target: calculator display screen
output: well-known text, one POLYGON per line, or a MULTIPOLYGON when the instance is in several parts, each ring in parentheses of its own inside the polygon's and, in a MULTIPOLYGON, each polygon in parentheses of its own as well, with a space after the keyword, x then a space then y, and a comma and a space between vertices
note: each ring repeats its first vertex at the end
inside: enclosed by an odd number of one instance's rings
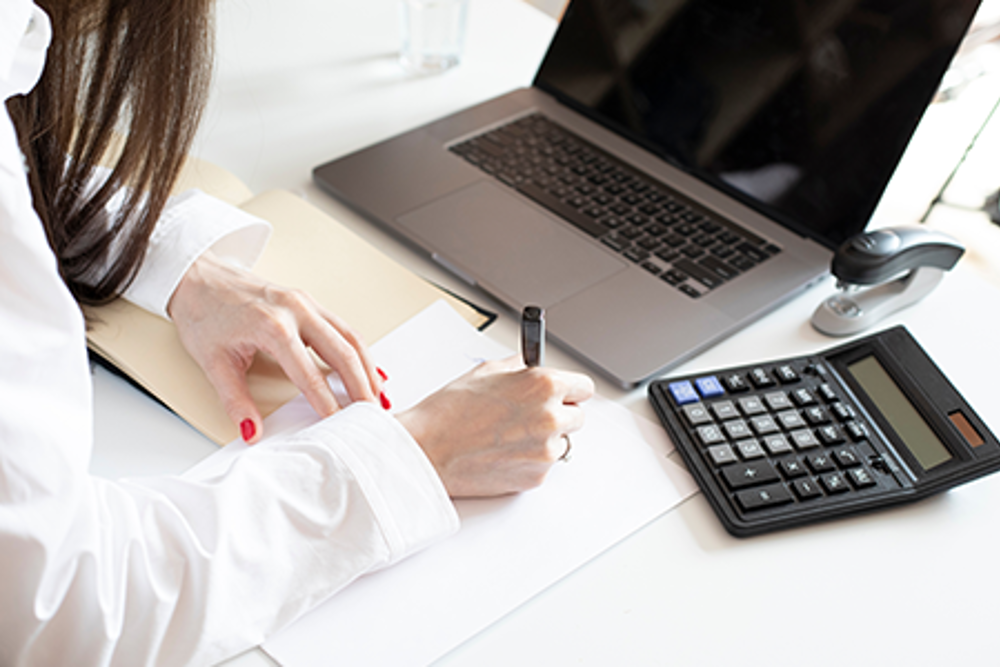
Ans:
POLYGON ((952 455, 883 367, 872 354, 848 365, 847 369, 876 405, 920 465, 927 471, 951 459, 952 455))

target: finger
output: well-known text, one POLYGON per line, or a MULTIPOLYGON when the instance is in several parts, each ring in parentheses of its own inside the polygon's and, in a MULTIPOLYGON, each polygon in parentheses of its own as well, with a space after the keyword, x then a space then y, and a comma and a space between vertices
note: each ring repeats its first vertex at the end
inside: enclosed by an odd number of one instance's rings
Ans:
POLYGON ((567 433, 577 431, 584 426, 586 418, 586 414, 582 408, 575 404, 564 404, 559 411, 559 421, 562 433, 567 433))
POLYGON ((341 318, 320 307, 320 313, 325 320, 340 333, 343 338, 356 352, 364 368, 373 396, 379 394, 383 391, 386 378, 380 372, 368 347, 361 338, 357 331, 348 325, 341 318))
POLYGON ((480 372, 491 373, 511 372, 524 369, 525 365, 520 355, 515 354, 501 359, 491 360, 487 360, 475 368, 480 372))
POLYGON ((272 355, 289 378, 302 393, 320 417, 327 417, 336 412, 340 407, 324 375, 313 360, 302 340, 294 336, 284 344, 264 350, 272 355))
POLYGON ((595 385, 593 380, 588 376, 580 373, 560 371, 560 379, 563 384, 563 392, 562 399, 564 403, 574 404, 584 402, 592 398, 595 392, 595 385))
POLYGON ((206 368, 206 375, 218 394, 228 417, 237 427, 243 440, 249 444, 253 444, 259 441, 263 432, 262 418, 250 393, 244 368, 238 364, 221 361, 206 368))
POLYGON ((303 337, 308 345, 313 348, 322 360, 339 374, 346 390, 352 400, 374 401, 377 394, 382 394, 381 379, 378 374, 374 363, 367 354, 367 350, 351 329, 334 317, 333 322, 322 317, 316 317, 303 324, 303 337))

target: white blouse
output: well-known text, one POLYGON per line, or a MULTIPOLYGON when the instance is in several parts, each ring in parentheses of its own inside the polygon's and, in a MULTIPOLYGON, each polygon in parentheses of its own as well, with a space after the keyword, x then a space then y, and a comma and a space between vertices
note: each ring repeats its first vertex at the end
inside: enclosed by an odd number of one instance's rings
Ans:
MULTIPOLYGON (((361 575, 389 565, 459 529, 457 515, 429 461, 406 431, 379 407, 358 403, 301 433, 251 448, 216 479, 198 482, 171 477, 106 480, 88 474, 93 432, 92 392, 81 312, 61 280, 41 223, 34 211, 13 126, 5 110, 0 114, 0 665, 210 665, 255 645, 361 575)), ((206 248, 251 262, 267 237, 266 225, 200 192, 173 199, 155 233, 147 262, 127 297, 162 316, 174 287, 195 257, 206 248)), ((29 91, 39 79, 51 33, 48 17, 29 0, 0 0, 0 100, 29 91)))

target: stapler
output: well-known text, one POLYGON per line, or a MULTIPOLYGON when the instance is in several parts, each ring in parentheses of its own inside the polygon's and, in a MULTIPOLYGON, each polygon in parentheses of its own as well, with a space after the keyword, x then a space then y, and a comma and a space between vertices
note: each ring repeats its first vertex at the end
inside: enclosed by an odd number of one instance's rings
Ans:
POLYGON ((815 311, 811 321, 814 329, 831 336, 845 336, 863 331, 890 314, 915 303, 927 295, 941 280, 946 272, 955 266, 966 249, 946 234, 916 226, 885 228, 860 234, 849 239, 840 246, 833 257, 831 269, 840 293, 826 299, 815 311))

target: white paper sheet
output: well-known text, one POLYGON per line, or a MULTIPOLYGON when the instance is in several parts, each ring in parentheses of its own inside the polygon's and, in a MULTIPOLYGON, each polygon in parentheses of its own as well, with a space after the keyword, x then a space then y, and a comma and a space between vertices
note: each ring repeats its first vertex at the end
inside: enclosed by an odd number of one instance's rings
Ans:
MULTIPOLYGON (((572 461, 554 467, 543 487, 512 497, 457 502, 463 528, 454 537, 384 571, 364 577, 263 645, 264 650, 285 667, 341 665, 427 665, 682 501, 697 489, 686 470, 666 457, 674 449, 660 426, 608 400, 597 397, 586 404, 586 426, 573 436, 572 461)), ((371 350, 380 366, 392 369, 390 389, 395 409, 404 410, 482 360, 507 356, 512 352, 476 331, 441 301, 384 338, 371 350)), ((300 427, 314 419, 307 403, 300 397, 272 415, 266 425, 268 434, 300 427)), ((235 442, 190 471, 197 476, 224 464, 246 447, 235 442)))

